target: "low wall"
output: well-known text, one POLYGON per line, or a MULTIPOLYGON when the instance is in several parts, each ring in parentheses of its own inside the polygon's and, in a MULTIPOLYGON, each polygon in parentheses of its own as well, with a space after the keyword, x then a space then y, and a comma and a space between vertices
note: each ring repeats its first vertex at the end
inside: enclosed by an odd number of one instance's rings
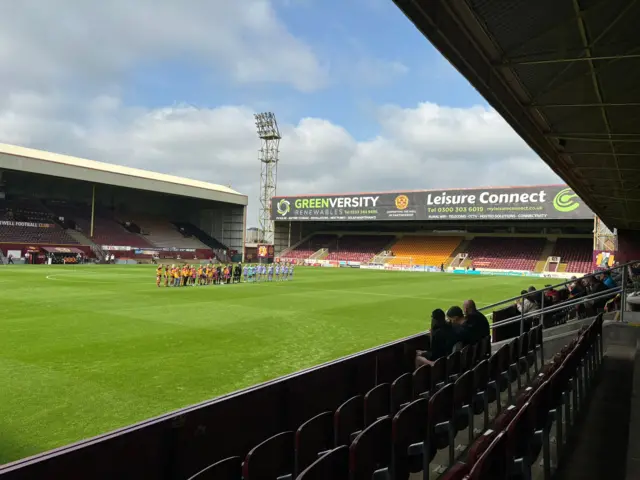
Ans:
POLYGON ((335 409, 352 395, 364 393, 378 383, 392 381, 404 372, 412 371, 415 351, 426 348, 424 333, 237 392, 79 443, 0 467, 0 477, 4 480, 31 480, 35 478, 50 478, 106 480, 116 479, 180 479, 187 478, 214 461, 233 455, 244 456, 251 448, 272 435, 284 431, 297 429, 300 424, 318 413, 335 409))

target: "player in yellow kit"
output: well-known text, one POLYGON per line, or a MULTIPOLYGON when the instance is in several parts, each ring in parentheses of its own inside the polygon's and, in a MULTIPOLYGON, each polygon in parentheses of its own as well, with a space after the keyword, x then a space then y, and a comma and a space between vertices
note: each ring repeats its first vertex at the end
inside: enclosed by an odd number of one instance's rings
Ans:
POLYGON ((156 272, 156 283, 157 287, 160 287, 162 279, 163 273, 163 265, 161 264, 157 267, 156 272))

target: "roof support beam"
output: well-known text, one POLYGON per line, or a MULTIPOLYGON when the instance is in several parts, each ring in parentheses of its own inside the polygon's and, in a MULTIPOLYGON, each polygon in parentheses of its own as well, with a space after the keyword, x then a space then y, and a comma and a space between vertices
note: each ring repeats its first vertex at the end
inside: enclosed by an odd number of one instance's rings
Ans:
MULTIPOLYGON (((576 166, 575 169, 581 171, 611 171, 611 169, 607 167, 600 166, 596 167, 576 166)), ((640 175, 640 173, 637 169, 625 168, 620 168, 619 171, 629 172, 633 174, 640 175)))
MULTIPOLYGON (((595 47, 615 26, 628 12, 631 8, 635 7, 637 0, 633 0, 624 8, 618 14, 600 34, 600 35, 593 40, 589 46, 591 48, 595 47)), ((541 90, 535 94, 534 101, 546 94, 560 79, 564 78, 566 73, 570 70, 574 63, 568 63, 563 69, 550 79, 548 83, 541 90)), ((614 59, 604 64, 600 64, 599 69, 602 69, 615 63, 621 59, 614 59)), ((563 81, 560 85, 563 85, 573 80, 576 76, 572 76, 572 78, 563 81)), ((626 55, 631 55, 638 51, 638 49, 634 49, 626 53, 626 55)), ((511 60, 514 61, 513 57, 511 60)))
POLYGON ((600 101, 596 103, 563 104, 547 104, 531 103, 525 106, 529 108, 591 108, 614 107, 640 107, 640 102, 614 103, 600 101))
POLYGON ((585 61, 623 60, 634 59, 640 59, 640 54, 622 54, 620 55, 597 56, 591 57, 578 57, 556 58, 533 60, 517 60, 513 59, 507 62, 494 64, 494 66, 501 68, 509 68, 514 66, 529 65, 541 65, 552 64, 571 63, 585 61))
POLYGON ((550 138, 556 138, 571 141, 594 142, 604 142, 609 143, 613 142, 618 143, 640 143, 640 138, 627 138, 613 137, 609 138, 597 137, 583 137, 563 135, 554 135, 550 138))
MULTIPOLYGON (((593 88, 599 103, 604 104, 602 90, 600 83, 599 77, 595 69, 593 61, 591 60, 592 52, 590 47, 589 36, 584 18, 584 13, 581 9, 579 0, 573 0, 573 5, 577 18, 578 28, 583 45, 585 49, 585 56, 589 58, 588 64, 590 69, 593 88)), ((609 137, 609 145, 610 147, 620 183, 623 184, 623 176, 619 169, 620 167, 616 153, 616 148, 610 136, 609 137)), ((612 129, 607 111, 602 104, 600 109, 603 121, 607 134, 611 134, 612 129)), ((629 222, 628 218, 629 212, 628 200, 625 195, 624 200, 625 204, 624 215, 627 224, 629 222)))
MULTIPOLYGON (((535 41, 545 37, 546 36, 573 23, 576 19, 575 15, 568 18, 564 18, 551 26, 528 37, 518 44, 509 47, 509 51, 516 52, 520 50, 535 41)), ((608 31, 618 20, 615 18, 611 25, 600 34, 598 38, 594 40, 593 44, 597 43, 601 38, 605 36, 608 31)), ((607 0, 600 0, 593 3, 587 8, 587 11, 595 8, 607 2, 607 0)), ((517 57, 511 57, 511 62, 517 57)), ((636 0, 634 0, 630 3, 635 3, 636 0)), ((624 9, 625 13, 628 9, 624 9)))
POLYGON ((609 152, 576 152, 568 151, 564 153, 570 156, 576 155, 576 156, 580 155, 601 156, 607 156, 628 157, 626 156, 633 157, 640 157, 640 153, 631 153, 615 152, 617 153, 609 152))
POLYGON ((550 132, 546 132, 545 136, 552 138, 564 138, 581 137, 596 138, 604 136, 619 137, 633 137, 631 138, 640 137, 640 133, 610 133, 610 134, 598 132, 568 132, 560 133, 550 132))

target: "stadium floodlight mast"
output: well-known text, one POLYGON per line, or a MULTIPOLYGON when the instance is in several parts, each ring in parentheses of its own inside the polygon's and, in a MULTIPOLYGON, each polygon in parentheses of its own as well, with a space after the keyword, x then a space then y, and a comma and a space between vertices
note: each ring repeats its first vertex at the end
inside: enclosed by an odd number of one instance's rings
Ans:
POLYGON ((272 198, 276 195, 277 181, 277 168, 279 160, 279 145, 281 137, 275 115, 270 112, 254 114, 258 135, 261 141, 261 145, 259 157, 261 164, 260 187, 260 198, 259 225, 261 242, 269 244, 273 244, 274 240, 274 223, 271 219, 271 208, 272 198))

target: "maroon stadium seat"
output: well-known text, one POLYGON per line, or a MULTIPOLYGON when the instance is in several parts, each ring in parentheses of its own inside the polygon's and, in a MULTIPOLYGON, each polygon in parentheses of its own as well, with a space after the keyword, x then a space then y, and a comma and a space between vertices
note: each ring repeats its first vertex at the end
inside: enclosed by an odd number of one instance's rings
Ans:
POLYGON ((345 444, 332 450, 322 456, 313 463, 298 476, 297 480, 349 480, 349 449, 345 444))
POLYGON ((188 479, 190 480, 242 480, 242 461, 240 457, 231 457, 217 462, 202 470, 193 476, 188 479))

